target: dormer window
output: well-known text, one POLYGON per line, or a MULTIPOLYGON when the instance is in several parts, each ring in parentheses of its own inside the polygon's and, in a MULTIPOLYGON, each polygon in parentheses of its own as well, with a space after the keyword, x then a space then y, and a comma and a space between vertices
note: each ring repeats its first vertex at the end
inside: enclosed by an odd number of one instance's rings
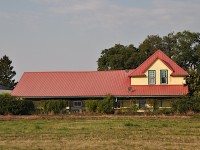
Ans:
POLYGON ((156 84, 156 71, 154 70, 149 70, 148 73, 148 84, 156 84))
POLYGON ((168 70, 160 70, 160 84, 168 84, 168 70))

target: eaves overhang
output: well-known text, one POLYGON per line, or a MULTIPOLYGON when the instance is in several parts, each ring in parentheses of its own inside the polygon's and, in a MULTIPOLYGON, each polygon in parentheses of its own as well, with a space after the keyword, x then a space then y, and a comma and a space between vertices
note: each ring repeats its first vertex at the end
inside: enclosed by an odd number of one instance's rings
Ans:
MULTIPOLYGON (((81 99, 81 98, 85 99, 89 98, 87 99, 94 98, 103 98, 107 96, 105 95, 103 96, 15 96, 17 97, 27 99, 81 99)), ((187 95, 112 95, 110 96, 121 98, 138 98, 142 97, 143 98, 157 98, 161 97, 159 98, 168 97, 183 97, 187 95)))

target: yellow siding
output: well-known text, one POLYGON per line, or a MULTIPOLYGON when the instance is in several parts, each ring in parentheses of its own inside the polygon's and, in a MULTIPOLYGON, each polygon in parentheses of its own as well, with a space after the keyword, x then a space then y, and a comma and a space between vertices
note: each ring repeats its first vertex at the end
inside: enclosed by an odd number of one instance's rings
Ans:
POLYGON ((156 85, 160 85, 160 70, 168 70, 168 85, 182 85, 184 82, 184 77, 173 77, 169 75, 173 72, 159 59, 155 61, 148 69, 145 73, 146 77, 131 77, 131 85, 148 85, 148 70, 156 70, 156 85))
POLYGON ((131 77, 131 85, 148 85, 148 78, 146 77, 131 77))

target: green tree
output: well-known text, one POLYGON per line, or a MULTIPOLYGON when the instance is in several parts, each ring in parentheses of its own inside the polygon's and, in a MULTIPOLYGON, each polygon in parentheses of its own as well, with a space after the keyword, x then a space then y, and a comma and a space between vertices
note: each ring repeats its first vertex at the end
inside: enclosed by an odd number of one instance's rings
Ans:
POLYGON ((186 70, 195 69, 200 68, 200 33, 193 32, 187 31, 182 31, 184 32, 179 32, 175 34, 174 33, 174 32, 168 34, 168 35, 161 37, 157 35, 149 35, 139 46, 139 55, 138 60, 141 63, 154 53, 156 50, 160 49, 171 58, 180 66, 186 70))
POLYGON ((97 62, 98 64, 98 70, 113 70, 128 69, 132 69, 137 67, 138 66, 137 55, 138 51, 133 45, 125 46, 120 44, 116 44, 116 45, 108 49, 103 50, 101 53, 101 55, 97 62))
POLYGON ((187 72, 191 75, 187 78, 187 83, 189 87, 189 91, 190 93, 188 94, 193 95, 200 95, 200 74, 195 70, 190 70, 187 72))
POLYGON ((139 51, 138 60, 140 63, 140 64, 144 61, 156 51, 159 49, 163 50, 162 38, 160 36, 156 35, 149 35, 139 46, 139 51))
POLYGON ((16 84, 15 80, 13 78, 16 74, 15 70, 14 72, 13 69, 12 62, 9 58, 8 56, 4 55, 0 60, 0 85, 6 86, 7 87, 14 88, 14 87, 16 84))
POLYGON ((200 33, 198 33, 187 31, 182 31, 184 32, 179 32, 175 35, 176 37, 176 44, 174 47, 174 51, 173 58, 180 66, 186 70, 195 69, 197 69, 200 63, 200 33))
POLYGON ((138 48, 134 47, 133 45, 125 46, 120 44, 116 44, 116 45, 108 49, 103 50, 100 57, 97 62, 98 64, 98 70, 109 70, 130 69, 134 69, 144 61, 150 56, 157 50, 160 49, 172 59, 180 66, 186 70, 194 69, 195 71, 197 68, 200 73, 200 33, 196 32, 184 31, 183 32, 179 32, 175 34, 174 32, 168 34, 168 35, 161 37, 158 35, 148 35, 146 39, 140 44, 138 48))
POLYGON ((176 47, 177 41, 177 39, 174 33, 174 32, 170 33, 168 35, 164 36, 163 35, 162 42, 162 47, 161 51, 162 49, 165 53, 167 55, 171 58, 173 58, 174 52, 176 47))

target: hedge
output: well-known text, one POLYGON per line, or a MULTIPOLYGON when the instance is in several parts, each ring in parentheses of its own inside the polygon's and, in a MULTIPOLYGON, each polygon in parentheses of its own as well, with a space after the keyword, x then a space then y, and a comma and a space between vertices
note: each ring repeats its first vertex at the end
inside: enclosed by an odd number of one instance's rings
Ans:
POLYGON ((35 108, 33 103, 32 101, 24 100, 17 100, 17 98, 15 97, 13 97, 8 94, 4 94, 0 95, 0 114, 3 115, 9 114, 16 115, 29 115, 33 113, 34 113, 35 108))
POLYGON ((66 108, 67 102, 66 100, 42 100, 40 101, 40 105, 42 108, 44 113, 49 114, 47 113, 51 113, 58 114, 63 113, 63 110, 66 108))
POLYGON ((88 100, 86 101, 86 105, 88 112, 95 113, 111 114, 115 113, 114 112, 114 100, 112 96, 109 95, 107 96, 102 100, 88 100))

